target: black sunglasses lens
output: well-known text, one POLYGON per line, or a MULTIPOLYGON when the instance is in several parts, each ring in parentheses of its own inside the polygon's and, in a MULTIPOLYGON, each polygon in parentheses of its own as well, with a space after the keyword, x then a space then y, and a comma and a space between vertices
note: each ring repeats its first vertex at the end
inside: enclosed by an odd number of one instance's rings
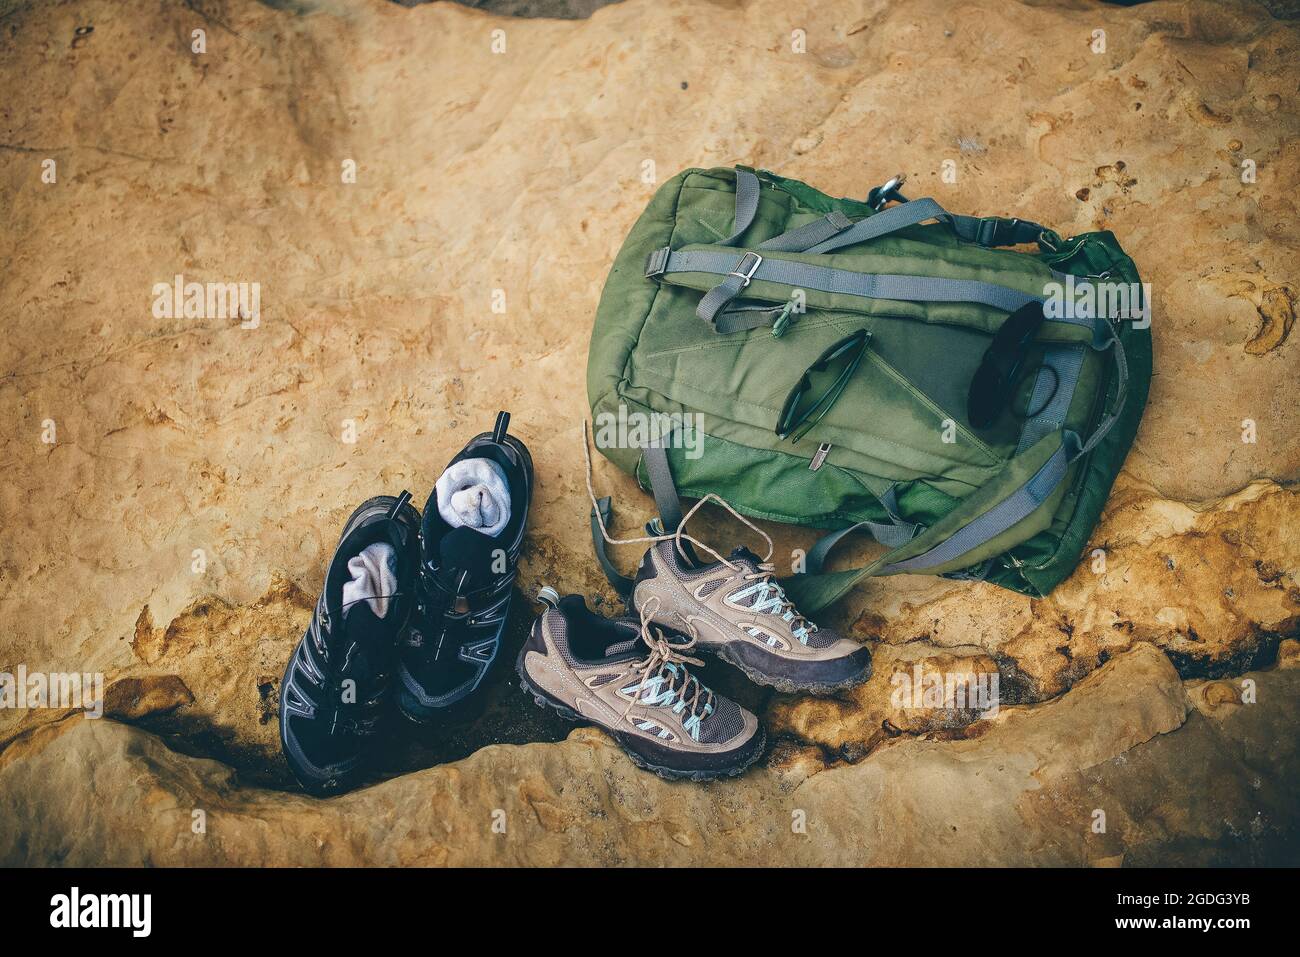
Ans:
POLYGON ((805 372, 796 385, 787 396, 780 414, 776 431, 777 435, 782 438, 790 432, 796 424, 794 414, 803 396, 807 393, 810 383, 809 373, 805 372))
POLYGON ((1002 355, 1020 354, 1037 333, 1045 319, 1042 302, 1031 302, 1011 313, 994 336, 990 349, 1002 355))
POLYGON ((969 423, 975 428, 980 429, 991 427, 1008 404, 1027 350, 1045 319, 1042 302, 1031 302, 1011 313, 995 334, 970 384, 967 411, 969 423))
POLYGON ((867 338, 866 330, 862 329, 833 344, 816 360, 810 365, 786 399, 775 431, 778 437, 784 438, 797 428, 820 404, 824 395, 810 395, 811 376, 825 372, 831 364, 847 356, 851 357, 855 349, 860 351, 867 338))
POLYGON ((826 366, 840 358, 857 346, 865 339, 864 331, 860 331, 831 346, 813 366, 817 367, 812 371, 822 371, 826 366))
POLYGON ((968 395, 968 419, 972 427, 979 429, 988 428, 996 421, 1004 405, 1004 392, 1002 376, 997 367, 986 357, 977 370, 972 379, 968 395))

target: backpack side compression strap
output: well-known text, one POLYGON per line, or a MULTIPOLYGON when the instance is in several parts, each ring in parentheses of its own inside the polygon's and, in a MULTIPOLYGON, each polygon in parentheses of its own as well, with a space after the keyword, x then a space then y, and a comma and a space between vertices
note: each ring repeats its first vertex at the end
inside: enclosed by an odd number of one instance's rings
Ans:
MULTIPOLYGON (((989 248, 1039 242, 1043 238, 1060 238, 1040 224, 1015 218, 967 216, 949 213, 932 198, 920 198, 883 210, 854 223, 837 211, 815 221, 760 243, 757 249, 787 252, 825 253, 874 239, 932 219, 949 222, 958 238, 989 248)), ((752 223, 757 213, 761 183, 752 171, 736 168, 735 221, 732 235, 721 241, 720 245, 734 245, 752 223)), ((724 281, 705 294, 696 314, 714 324, 720 312, 735 299, 754 277, 754 271, 746 271, 746 260, 742 259, 728 274, 724 281)), ((762 322, 739 326, 733 322, 726 328, 715 326, 718 332, 732 332, 754 327, 762 322)))
MULTIPOLYGON (((680 500, 667 457, 664 439, 644 447, 643 455, 659 515, 656 521, 658 527, 646 529, 656 534, 670 534, 676 531, 683 518, 680 500)), ((598 500, 596 509, 592 510, 590 518, 593 547, 599 564, 609 583, 625 601, 633 588, 633 579, 619 573, 609 556, 601 529, 601 523, 608 530, 613 512, 611 498, 607 496, 598 500)))
POLYGON ((972 302, 1011 312, 1033 302, 1042 302, 1044 297, 982 280, 866 273, 762 255, 751 250, 740 255, 708 249, 670 251, 658 250, 650 259, 655 275, 682 273, 716 274, 727 278, 703 296, 696 314, 709 322, 753 280, 798 288, 869 298, 916 302, 972 302))

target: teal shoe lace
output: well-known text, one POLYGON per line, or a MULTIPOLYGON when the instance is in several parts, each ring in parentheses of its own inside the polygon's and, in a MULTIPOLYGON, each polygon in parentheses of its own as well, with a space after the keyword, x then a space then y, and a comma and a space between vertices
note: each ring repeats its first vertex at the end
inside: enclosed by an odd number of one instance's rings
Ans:
MULTIPOLYGON (((623 716, 628 717, 634 704, 668 708, 676 715, 688 714, 681 725, 693 741, 700 741, 700 723, 714 712, 713 693, 688 671, 686 665, 703 666, 704 662, 683 653, 695 645, 696 637, 693 633, 687 641, 670 642, 661 629, 653 627, 650 622, 658 601, 653 599, 641 612, 641 637, 651 653, 635 665, 632 674, 636 680, 619 690, 630 699, 623 716)), ((641 722, 636 725, 643 730, 653 730, 653 722, 641 722)), ((660 729, 659 737, 667 737, 669 733, 666 729, 660 729)))
POLYGON ((737 602, 751 595, 755 596, 754 602, 748 606, 752 612, 776 615, 791 625, 791 632, 800 643, 806 646, 810 635, 818 630, 818 626, 799 612, 774 577, 773 566, 761 563, 756 574, 745 575, 745 579, 754 583, 729 595, 730 599, 737 602))

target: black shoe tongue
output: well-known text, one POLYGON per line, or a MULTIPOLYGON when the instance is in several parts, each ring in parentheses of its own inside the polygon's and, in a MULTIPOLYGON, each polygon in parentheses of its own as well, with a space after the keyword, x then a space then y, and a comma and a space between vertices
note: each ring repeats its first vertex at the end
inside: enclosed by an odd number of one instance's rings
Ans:
POLYGON ((494 550, 500 547, 499 541, 467 526, 462 526, 450 530, 442 537, 440 545, 440 576, 454 587, 465 576, 464 586, 459 590, 463 592, 488 583, 493 576, 492 567, 494 550))
POLYGON ((331 664, 340 670, 342 676, 353 679, 359 689, 367 689, 376 670, 376 657, 382 654, 386 643, 391 644, 391 634, 384 621, 376 616, 369 607, 369 601, 363 600, 350 606, 344 613, 343 626, 335 629, 330 650, 331 664))

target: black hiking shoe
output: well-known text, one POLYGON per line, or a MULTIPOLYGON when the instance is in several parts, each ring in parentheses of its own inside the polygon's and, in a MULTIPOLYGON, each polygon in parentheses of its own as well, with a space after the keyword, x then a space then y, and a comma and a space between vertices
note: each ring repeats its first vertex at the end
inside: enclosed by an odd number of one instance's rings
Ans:
POLYGON ((435 490, 426 506, 420 533, 423 557, 417 589, 417 610, 400 653, 398 706, 409 719, 422 723, 430 721, 438 711, 464 699, 478 687, 495 660, 508 615, 528 514, 534 479, 530 454, 520 439, 507 434, 510 413, 499 412, 493 432, 477 435, 448 465, 472 458, 487 458, 499 465, 505 476, 511 501, 509 521, 494 537, 469 526, 450 527, 438 510, 435 490))
POLYGON ((324 796, 351 788, 364 772, 374 738, 382 729, 398 644, 415 604, 415 587, 419 565, 419 516, 406 491, 398 497, 378 496, 363 503, 348 519, 333 557, 309 627, 288 662, 280 691, 280 732, 283 752, 297 780, 310 792, 324 796), (382 560, 383 574, 374 563, 365 596, 344 603, 344 586, 361 574, 367 559, 382 560))

